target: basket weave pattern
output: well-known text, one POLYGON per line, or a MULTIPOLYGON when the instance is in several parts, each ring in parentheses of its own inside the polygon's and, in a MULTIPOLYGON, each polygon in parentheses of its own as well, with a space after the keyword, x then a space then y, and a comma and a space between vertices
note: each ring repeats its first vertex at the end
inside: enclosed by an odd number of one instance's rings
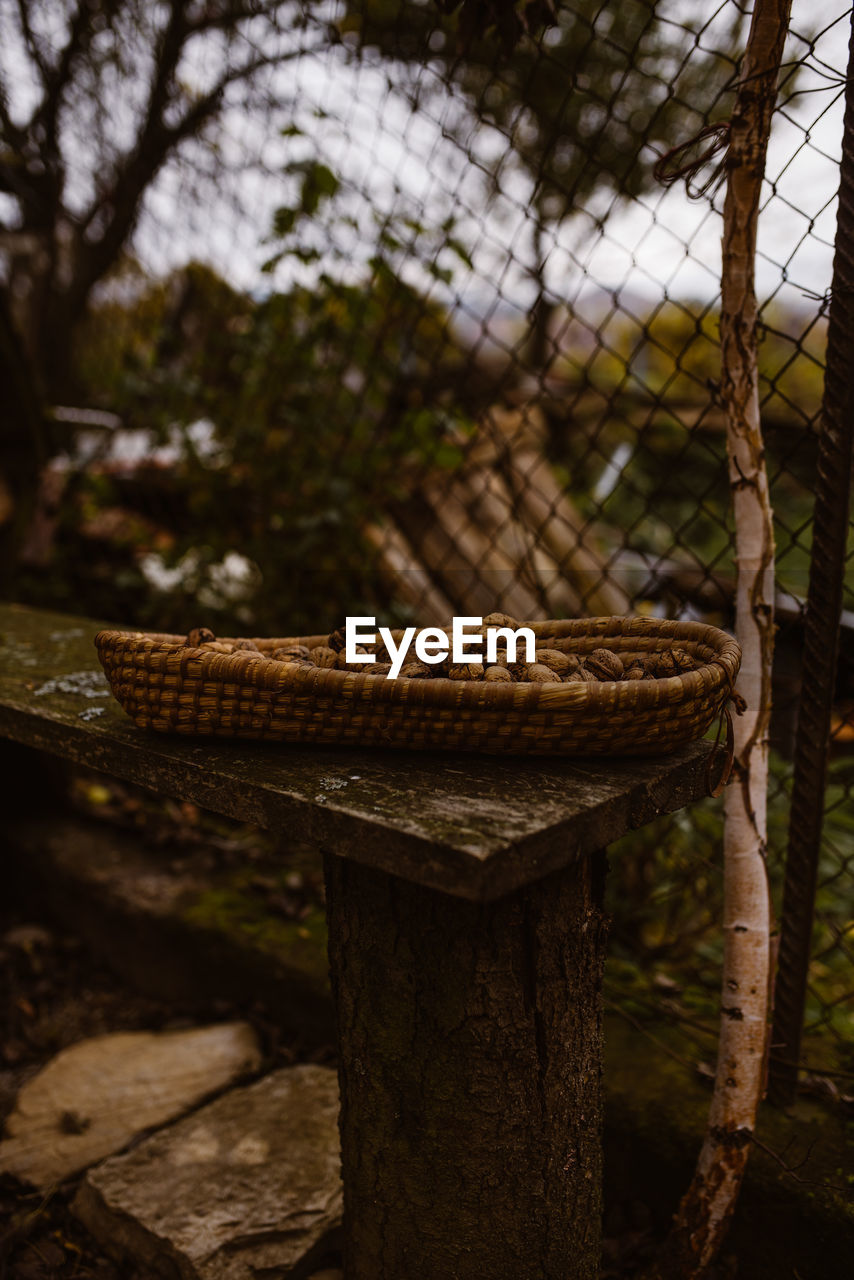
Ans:
POLYGON ((529 623, 539 642, 581 656, 603 646, 622 655, 658 653, 677 644, 701 664, 696 670, 658 680, 572 684, 501 684, 443 679, 396 679, 345 670, 299 667, 267 656, 287 644, 325 645, 327 636, 256 639, 259 652, 238 651, 230 655, 188 646, 182 637, 103 630, 95 638, 98 655, 116 699, 140 728, 172 733, 270 740, 475 751, 497 754, 659 754, 703 735, 730 698, 740 662, 740 646, 724 632, 702 623, 616 617, 529 623))

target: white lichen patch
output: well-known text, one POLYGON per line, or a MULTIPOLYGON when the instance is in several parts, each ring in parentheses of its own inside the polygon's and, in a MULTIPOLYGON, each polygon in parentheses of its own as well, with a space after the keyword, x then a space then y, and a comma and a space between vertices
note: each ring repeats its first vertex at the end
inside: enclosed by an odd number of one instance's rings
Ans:
POLYGON ((71 640, 81 638, 86 634, 83 628, 72 628, 65 630, 58 630, 50 633, 48 637, 49 641, 53 643, 64 643, 71 640))
POLYGON ((39 688, 34 691, 34 696, 44 696, 58 693, 74 695, 89 698, 102 698, 109 688, 103 672, 90 670, 70 673, 52 678, 44 682, 39 688))

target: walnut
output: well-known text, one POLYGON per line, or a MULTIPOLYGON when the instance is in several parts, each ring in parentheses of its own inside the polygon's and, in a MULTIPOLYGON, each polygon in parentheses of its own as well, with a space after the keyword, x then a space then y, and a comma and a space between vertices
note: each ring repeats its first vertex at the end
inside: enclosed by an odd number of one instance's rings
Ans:
POLYGON ((650 653, 642 656, 633 658, 631 662, 632 668, 640 668, 645 679, 653 679, 657 678, 658 659, 660 655, 654 653, 650 653))
POLYGON ((391 670, 392 666, 391 662, 376 662, 365 667, 367 673, 371 675, 376 675, 385 677, 391 670))
POLYGON ((598 648, 588 655, 584 661, 585 668, 594 674, 597 679, 606 682, 619 680, 623 674, 624 669, 622 661, 616 653, 608 649, 598 648))
POLYGON ((624 672, 623 679, 629 681, 644 680, 647 676, 642 666, 633 666, 624 672))
POLYGON ((203 644, 214 641, 216 638, 213 632, 209 628, 203 627, 198 627, 189 631, 186 640, 187 645, 191 647, 199 647, 203 644))
POLYGON ((560 676, 564 676, 568 672, 577 668, 579 664, 576 657, 559 650, 551 649, 538 649, 536 653, 536 662, 547 667, 560 676))
POLYGON ((694 670, 696 665, 691 657, 684 649, 673 648, 652 655, 655 673, 658 678, 665 678, 678 675, 685 671, 694 670))
POLYGON ((568 672, 563 678, 563 682, 568 683, 597 683, 597 678, 593 672, 580 665, 577 669, 568 672))
POLYGON ((472 663, 451 665, 448 671, 448 677, 453 680, 482 680, 484 677, 484 667, 482 663, 470 662, 472 663))
POLYGON ((414 679, 422 679, 429 678, 431 674, 429 667, 419 661, 415 661, 404 666, 401 670, 400 675, 407 678, 414 679))
POLYGON ((291 650, 284 649, 280 649, 273 652, 272 657, 273 659, 287 664, 299 666, 315 666, 307 656, 294 655, 291 650))
POLYGON ((558 673, 542 663, 538 663, 529 664, 526 668, 526 673, 523 679, 528 682, 545 683, 561 683, 561 677, 558 673))
POLYGON ((318 646, 309 651, 309 658, 318 668, 335 668, 338 664, 338 656, 336 651, 326 646, 318 646))
POLYGON ((345 670, 354 671, 371 670, 374 664, 366 660, 371 656, 367 650, 360 646, 356 646, 357 659, 353 662, 347 662, 345 655, 345 650, 339 651, 337 655, 337 665, 340 669, 345 670))
POLYGON ((309 657, 309 651, 307 647, 300 645, 289 645, 276 649, 271 656, 278 661, 293 662, 300 660, 307 660, 309 657))
POLYGON ((328 647, 338 653, 342 653, 346 647, 346 634, 345 627, 337 627, 329 636, 327 642, 328 647))
MULTIPOLYGON (((507 646, 503 641, 499 641, 496 646, 495 657, 494 661, 487 659, 487 648, 485 642, 483 647, 484 661, 488 665, 499 665, 505 667, 512 665, 507 646)), ((521 646, 517 646, 514 657, 514 661, 518 660, 520 665, 525 666, 524 655, 527 651, 521 646)))
POLYGON ((482 625, 484 629, 489 628, 509 628, 515 631, 519 629, 520 624, 517 620, 510 616, 499 612, 493 612, 482 619, 482 625))
POLYGON ((506 666, 497 665, 487 667, 484 674, 484 680, 488 682, 502 683, 513 683, 513 678, 506 666))
POLYGON ((260 652, 256 643, 249 639, 242 639, 235 641, 232 647, 233 651, 239 651, 260 652))

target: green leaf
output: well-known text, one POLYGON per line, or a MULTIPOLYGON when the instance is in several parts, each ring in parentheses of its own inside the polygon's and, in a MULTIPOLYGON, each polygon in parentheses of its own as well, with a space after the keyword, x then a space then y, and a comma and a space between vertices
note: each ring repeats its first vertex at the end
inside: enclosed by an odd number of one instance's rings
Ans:
POLYGON ((436 261, 426 264, 428 272, 434 279, 446 284, 450 284, 453 279, 453 271, 448 268, 441 267, 436 261))
POLYGON ((274 211, 273 220, 273 235, 277 237, 282 237, 286 236, 293 230, 299 215, 299 210, 286 207, 281 207, 274 211))
POLYGON ((473 269, 474 265, 473 261, 469 252, 465 245, 459 240, 455 238, 447 238, 446 247, 458 257, 468 268, 473 269))
POLYGON ((303 166, 303 179, 300 200, 301 211, 308 216, 315 214, 323 201, 335 197, 340 187, 340 181, 328 166, 312 160, 303 166))

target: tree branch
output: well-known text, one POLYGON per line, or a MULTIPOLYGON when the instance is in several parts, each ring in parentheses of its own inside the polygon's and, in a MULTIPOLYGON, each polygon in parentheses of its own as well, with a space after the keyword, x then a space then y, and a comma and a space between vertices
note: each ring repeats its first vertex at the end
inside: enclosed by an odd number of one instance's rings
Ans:
POLYGON ((774 533, 760 416, 755 265, 759 201, 781 60, 792 0, 756 0, 730 129, 722 259, 721 328, 722 393, 727 416, 727 444, 735 533, 736 571, 736 633, 743 653, 738 685, 749 706, 735 728, 735 754, 739 774, 725 795, 724 858, 724 959, 717 1071, 707 1130, 692 1184, 683 1198, 657 1267, 661 1276, 695 1280, 707 1275, 728 1229, 743 1178, 764 1083, 770 955, 770 900, 766 875, 768 740, 773 649, 774 533))
MULTIPOLYGON (((27 131, 33 137, 35 133, 35 125, 40 124, 44 131, 43 151, 53 158, 57 153, 57 132, 59 113, 64 91, 69 82, 74 62, 87 46, 92 35, 92 11, 86 0, 80 0, 71 19, 68 38, 53 68, 47 68, 44 77, 44 97, 34 112, 27 131)), ((109 9, 115 7, 110 3, 109 9)))
MULTIPOLYGON (((151 94, 145 122, 133 151, 128 153, 114 173, 109 191, 96 200, 79 225, 80 247, 80 267, 70 293, 72 317, 80 311, 92 286, 110 267, 133 229, 145 191, 177 147, 200 132, 220 109, 223 95, 231 84, 249 79, 264 67, 283 64, 307 52, 303 47, 288 52, 257 56, 223 74, 213 88, 191 105, 177 123, 168 126, 162 113, 169 104, 169 96, 165 89, 166 76, 159 73, 151 94), (108 209, 113 209, 94 243, 84 245, 85 234, 108 209)), ((173 9, 180 6, 180 0, 174 0, 173 9)), ((174 50, 170 49, 168 57, 174 57, 174 50)))
POLYGON ((9 103, 8 92, 5 84, 0 78, 0 127, 2 131, 0 139, 8 143, 18 152, 23 144, 24 132, 14 124, 9 109, 9 103))
POLYGON ((272 0, 264 4, 248 2, 224 4, 217 10, 205 9, 195 18, 190 18, 188 28, 194 35, 213 30, 233 29, 244 21, 255 18, 273 17, 277 12, 288 4, 289 0, 272 0))

